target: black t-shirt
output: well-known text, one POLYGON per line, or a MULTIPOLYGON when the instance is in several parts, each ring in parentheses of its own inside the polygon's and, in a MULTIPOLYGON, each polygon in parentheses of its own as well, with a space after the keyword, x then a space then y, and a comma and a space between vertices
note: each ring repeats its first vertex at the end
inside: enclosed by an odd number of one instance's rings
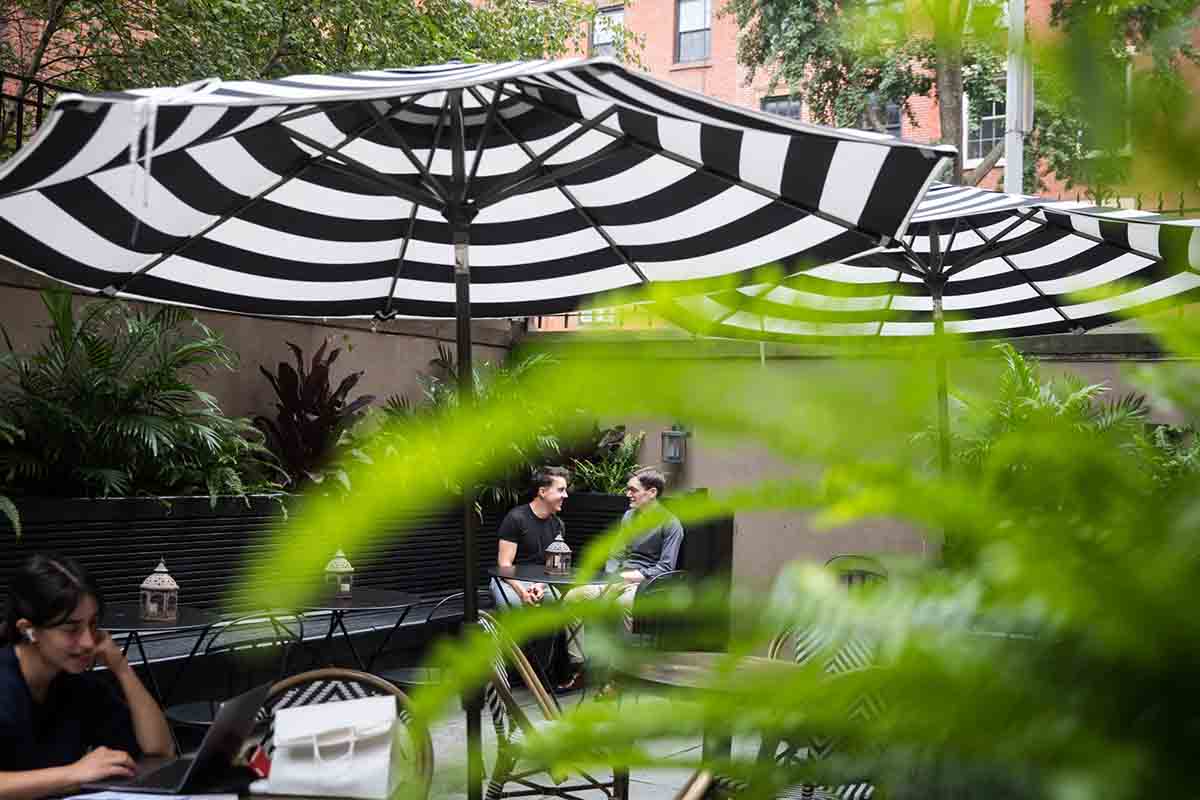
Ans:
POLYGON ((542 520, 535 514, 529 504, 522 504, 509 511, 500 525, 498 533, 499 539, 517 543, 517 551, 513 564, 544 564, 546 547, 565 529, 562 521, 554 514, 542 520))
POLYGON ((61 673, 51 682, 44 704, 35 703, 22 673, 13 646, 0 648, 0 771, 22 771, 69 765, 80 759, 91 748, 103 746, 126 751, 136 759, 141 756, 129 709, 107 676, 96 672, 79 674, 61 673))

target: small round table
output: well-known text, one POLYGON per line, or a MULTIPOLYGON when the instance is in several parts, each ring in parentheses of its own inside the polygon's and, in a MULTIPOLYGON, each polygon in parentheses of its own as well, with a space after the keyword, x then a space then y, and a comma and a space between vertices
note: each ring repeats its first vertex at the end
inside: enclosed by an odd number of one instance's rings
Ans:
POLYGON ((195 656, 208 630, 221 619, 217 614, 190 606, 178 606, 176 621, 160 621, 142 620, 140 603, 112 603, 105 606, 100 626, 115 637, 125 635, 122 652, 127 655, 132 645, 136 647, 149 680, 150 691, 160 705, 165 706, 171 693, 178 684, 191 661, 195 656), (158 634, 188 632, 197 631, 196 637, 186 658, 176 671, 174 678, 165 695, 161 691, 144 648, 142 637, 158 634))
MULTIPOLYGON (((729 691, 733 686, 720 684, 716 678, 730 667, 728 654, 717 652, 665 651, 655 654, 654 660, 618 669, 634 681, 676 688, 703 691, 729 691)), ((793 662, 756 656, 742 656, 732 666, 732 672, 739 676, 780 674, 800 668, 793 662)), ((714 737, 705 731, 702 747, 702 758, 707 762, 718 756, 729 757, 732 743, 727 739, 714 737)))
POLYGON ((335 631, 340 629, 356 665, 365 672, 368 668, 359 655, 344 621, 345 616, 350 613, 398 610, 403 611, 371 658, 372 665, 379 653, 383 651, 395 631, 403 622, 412 608, 422 602, 418 596, 408 593, 394 590, 367 588, 355 588, 349 596, 339 596, 327 594, 303 606, 306 612, 330 612, 330 624, 321 646, 328 652, 335 631))

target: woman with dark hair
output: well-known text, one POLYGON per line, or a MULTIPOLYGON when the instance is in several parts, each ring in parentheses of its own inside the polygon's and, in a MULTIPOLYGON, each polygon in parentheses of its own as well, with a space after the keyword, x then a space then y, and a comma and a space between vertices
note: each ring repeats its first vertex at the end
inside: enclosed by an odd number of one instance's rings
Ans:
POLYGON ((73 791, 84 783, 133 774, 135 757, 174 755, 174 746, 168 725, 160 709, 111 638, 98 625, 104 600, 90 576, 71 559, 37 554, 24 562, 10 578, 6 616, 0 632, 0 800, 22 800, 73 791), (119 693, 99 674, 91 671, 93 665, 104 665, 116 680, 119 693))

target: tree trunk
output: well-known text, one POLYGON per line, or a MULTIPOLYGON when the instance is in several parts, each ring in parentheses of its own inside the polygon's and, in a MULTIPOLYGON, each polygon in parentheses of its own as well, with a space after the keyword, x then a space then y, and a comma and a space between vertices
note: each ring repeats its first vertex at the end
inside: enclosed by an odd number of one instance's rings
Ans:
POLYGON ((977 186, 995 166, 1005 153, 1005 143, 1002 139, 996 143, 977 166, 968 172, 964 172, 962 181, 963 185, 977 186))
MULTIPOLYGON (((57 33, 63 21, 70 0, 52 1, 48 4, 43 28, 29 63, 24 67, 16 94, 18 103, 23 102, 29 91, 33 81, 38 79, 38 74, 41 70, 44 58, 53 38, 57 33)), ((15 126, 16 113, 5 119, 3 128, 0 132, 0 142, 4 139, 8 131, 10 121, 15 126)))
POLYGON ((955 184, 962 184, 962 149, 964 145, 963 128, 963 88, 962 57, 960 48, 952 47, 939 48, 936 63, 935 77, 941 135, 941 143, 950 144, 958 148, 960 152, 954 161, 949 182, 955 184))

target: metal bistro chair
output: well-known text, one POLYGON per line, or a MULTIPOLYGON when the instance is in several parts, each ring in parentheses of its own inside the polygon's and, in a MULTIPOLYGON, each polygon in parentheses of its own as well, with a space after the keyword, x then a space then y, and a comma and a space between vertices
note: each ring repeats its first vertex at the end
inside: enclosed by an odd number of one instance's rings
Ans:
POLYGON ((212 626, 197 656, 207 660, 205 674, 224 673, 224 686, 220 697, 172 705, 164 713, 172 725, 188 728, 205 728, 211 725, 222 700, 236 695, 256 685, 279 680, 287 674, 289 654, 292 648, 303 641, 304 632, 303 619, 297 615, 257 612, 212 626))
POLYGON ((409 706, 410 701, 402 691, 379 677, 358 671, 339 668, 325 668, 306 672, 289 677, 274 684, 264 702, 260 716, 267 726, 261 743, 268 756, 274 755, 273 724, 275 712, 282 709, 377 696, 392 696, 396 699, 398 720, 392 751, 392 785, 401 785, 405 782, 416 781, 420 792, 414 793, 417 798, 428 798, 433 774, 433 749, 429 731, 415 722, 409 706))
POLYGON ((485 689, 484 697, 497 737, 497 753, 486 796, 487 800, 545 795, 572 800, 577 800, 579 791, 598 791, 611 800, 629 800, 629 777, 627 769, 614 768, 612 781, 601 781, 580 770, 574 773, 581 780, 560 784, 535 782, 532 778, 543 773, 549 776, 548 765, 532 763, 523 764, 522 741, 530 733, 555 723, 562 716, 557 701, 542 683, 523 652, 503 632, 490 614, 480 611, 480 625, 493 639, 497 647, 497 656, 493 663, 492 677, 485 689), (514 667, 533 695, 543 718, 536 721, 530 719, 514 698, 508 672, 509 663, 514 667), (507 793, 504 787, 510 783, 517 783, 521 788, 507 793))
MULTIPOLYGON (((853 634, 835 640, 831 631, 819 627, 793 626, 779 633, 769 644, 767 656, 773 659, 791 658, 798 664, 820 664, 823 671, 831 676, 847 674, 862 670, 877 669, 875 645, 871 638, 853 634)), ((758 757, 761 762, 789 763, 827 759, 843 748, 842 738, 822 735, 818 732, 807 732, 792 742, 766 736, 761 743, 758 757)), ((826 567, 835 571, 840 583, 849 591, 859 591, 886 581, 888 572, 877 560, 866 556, 838 555, 826 562, 826 567)), ((777 800, 872 800, 877 790, 872 780, 864 778, 837 785, 820 785, 804 784, 790 787, 778 796, 777 800)), ((746 791, 746 785, 735 779, 696 773, 675 800, 698 798, 704 796, 736 797, 746 791)), ((866 722, 881 715, 884 709, 883 699, 873 692, 855 698, 845 710, 848 719, 866 722)))
MULTIPOLYGON (((419 666, 408 666, 389 669, 374 673, 390 682, 404 688, 413 688, 441 683, 443 676, 438 668, 419 666)), ((464 592, 459 592, 445 597, 432 606, 421 625, 428 626, 435 623, 439 615, 455 604, 463 602, 464 592)), ((373 656, 368 667, 372 668, 376 660, 389 652, 386 648, 399 624, 392 627, 383 643, 373 656)))
POLYGON ((873 557, 854 554, 840 554, 832 557, 826 561, 824 566, 836 573, 840 583, 848 589, 854 589, 887 581, 888 573, 883 564, 873 557))

